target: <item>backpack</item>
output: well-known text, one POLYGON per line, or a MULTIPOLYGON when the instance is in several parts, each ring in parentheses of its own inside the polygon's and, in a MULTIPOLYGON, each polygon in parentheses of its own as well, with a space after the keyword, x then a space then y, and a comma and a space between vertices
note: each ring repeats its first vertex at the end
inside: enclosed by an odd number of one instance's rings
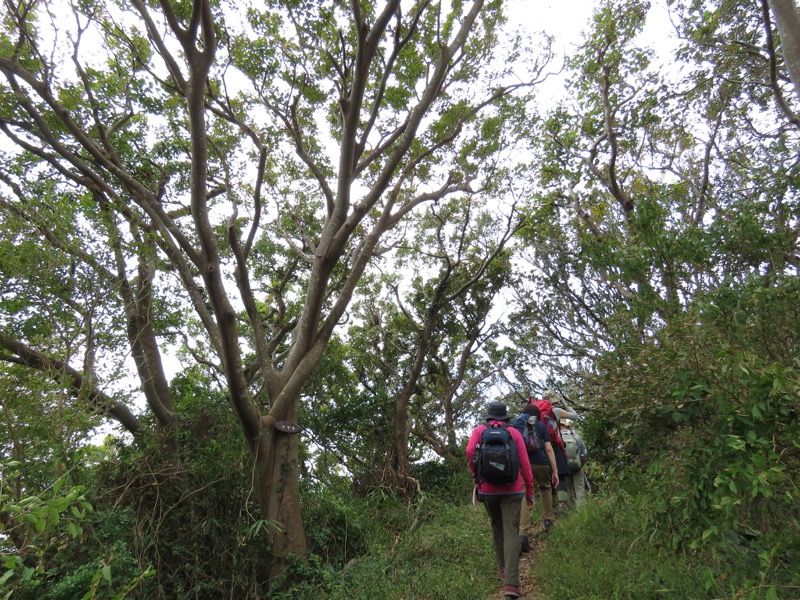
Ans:
POLYGON ((554 414, 552 410, 552 406, 550 402, 546 400, 533 400, 532 397, 528 402, 533 404, 539 408, 542 416, 542 421, 547 427, 552 443, 563 450, 566 447, 564 441, 561 437, 554 414))
POLYGON ((576 472, 582 467, 585 462, 585 455, 581 455, 577 437, 571 430, 561 431, 561 436, 565 444, 565 451, 570 472, 576 472))
POLYGON ((519 472, 519 460, 516 445, 507 426, 487 426, 482 433, 479 443, 476 447, 475 459, 476 475, 479 482, 485 482, 502 485, 508 485, 516 482, 519 472))
POLYGON ((539 450, 544 450, 544 443, 540 435, 537 433, 535 425, 538 419, 533 415, 521 414, 511 421, 510 426, 516 428, 522 435, 528 454, 532 455, 539 450))

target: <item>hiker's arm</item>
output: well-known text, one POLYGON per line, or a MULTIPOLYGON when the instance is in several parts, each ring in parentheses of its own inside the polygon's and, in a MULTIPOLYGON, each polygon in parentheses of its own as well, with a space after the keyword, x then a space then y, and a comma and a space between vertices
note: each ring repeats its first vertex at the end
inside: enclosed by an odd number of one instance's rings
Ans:
POLYGON ((481 434, 484 428, 478 427, 473 430, 473 431, 466 447, 466 455, 469 468, 474 478, 476 474, 474 462, 476 447, 480 439, 481 434))
POLYGON ((551 442, 545 442, 545 450, 547 454, 550 465, 551 473, 551 478, 552 484, 555 488, 559 485, 559 481, 557 465, 554 453, 551 442))
POLYGON ((520 469, 525 487, 525 491, 526 499, 531 500, 534 498, 534 482, 529 458, 523 437, 516 429, 510 428, 512 439, 515 443, 517 451, 519 464, 520 469))
POLYGON ((569 407, 566 401, 562 400, 559 406, 553 406, 553 412, 559 422, 564 418, 568 418, 571 419, 576 420, 580 417, 573 409, 569 407))

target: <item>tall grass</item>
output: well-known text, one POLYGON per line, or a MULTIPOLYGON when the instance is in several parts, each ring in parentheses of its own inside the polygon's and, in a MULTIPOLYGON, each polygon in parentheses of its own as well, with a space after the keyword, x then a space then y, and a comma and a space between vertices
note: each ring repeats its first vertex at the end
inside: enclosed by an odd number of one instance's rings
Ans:
POLYGON ((540 592, 536 599, 546 600, 568 598, 572 600, 624 600, 663 599, 686 600, 712 598, 706 590, 704 560, 699 556, 681 555, 658 546, 642 532, 642 508, 635 498, 620 494, 593 498, 589 504, 580 510, 559 519, 557 525, 546 537, 546 543, 535 560, 534 573, 540 592))
POLYGON ((326 598, 332 600, 446 600, 483 600, 498 590, 488 519, 482 507, 428 500, 415 516, 419 521, 408 529, 393 536, 383 536, 360 557, 351 561, 341 570, 332 571, 321 565, 297 573, 293 587, 282 594, 275 594, 273 598, 298 600, 326 598))
MULTIPOLYGON (((593 495, 586 507, 559 519, 554 529, 542 535, 531 566, 535 585, 528 596, 537 600, 776 600, 800 597, 791 586, 745 585, 755 574, 733 570, 723 555, 703 549, 677 551, 652 527, 653 499, 646 492, 636 493, 616 492, 593 495)), ((419 510, 395 503, 385 504, 380 511, 371 512, 371 531, 362 532, 367 541, 363 553, 340 568, 318 558, 304 564, 294 575, 291 589, 270 596, 276 600, 374 600, 485 600, 496 596, 498 589, 488 520, 482 507, 446 502, 435 498, 427 500, 419 510)))

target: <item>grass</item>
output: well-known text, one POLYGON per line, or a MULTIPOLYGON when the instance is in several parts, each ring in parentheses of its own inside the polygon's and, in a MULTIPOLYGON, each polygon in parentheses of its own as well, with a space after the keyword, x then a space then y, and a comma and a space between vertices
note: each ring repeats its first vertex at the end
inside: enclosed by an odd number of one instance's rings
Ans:
MULTIPOLYGON (((375 536, 372 546, 360 557, 349 562, 344 569, 338 570, 317 562, 294 574, 294 583, 288 591, 270 596, 275 600, 373 600, 377 598, 384 600, 484 600, 496 591, 497 585, 488 519, 482 506, 462 505, 432 501, 425 503, 418 527, 391 535, 386 530, 383 535, 375 536)), ((391 515, 378 516, 391 522, 391 515)))
MULTIPOLYGON (((619 495, 594 495, 586 507, 559 520, 551 532, 541 535, 542 542, 532 562, 537 600, 740 600, 748 598, 783 600, 796 588, 777 588, 777 593, 763 586, 727 596, 721 590, 732 588, 722 565, 704 553, 682 554, 661 547, 644 532, 642 499, 619 495)), ((273 596, 274 600, 375 600, 486 600, 497 592, 490 528, 483 508, 437 501, 425 503, 418 526, 398 527, 396 507, 374 516, 370 545, 363 554, 340 570, 320 561, 310 563, 292 579, 296 582, 286 593, 273 596)))
POLYGON ((342 580, 329 597, 333 600, 387 599, 430 600, 451 598, 483 600, 496 588, 489 528, 483 507, 463 506, 433 505, 429 508, 428 519, 412 533, 404 536, 391 546, 383 548, 381 553, 374 553, 347 569, 342 580))
POLYGON ((642 534, 641 519, 636 503, 629 498, 615 497, 594 497, 592 501, 582 509, 559 520, 557 526, 547 535, 544 550, 535 562, 534 575, 537 581, 547 583, 540 585, 542 600, 566 598, 573 600, 624 600, 661 599, 688 600, 710 598, 704 585, 705 575, 703 560, 682 556, 658 547, 642 534))

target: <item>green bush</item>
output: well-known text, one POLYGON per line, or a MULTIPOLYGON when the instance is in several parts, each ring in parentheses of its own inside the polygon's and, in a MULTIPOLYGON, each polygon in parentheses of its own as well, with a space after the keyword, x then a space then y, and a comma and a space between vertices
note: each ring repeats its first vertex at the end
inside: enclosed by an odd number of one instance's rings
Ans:
POLYGON ((681 553, 700 552, 710 561, 703 588, 718 596, 765 598, 789 595, 800 586, 796 565, 800 560, 800 507, 797 502, 800 462, 800 310, 796 299, 800 290, 800 278, 769 279, 756 277, 708 293, 637 349, 628 348, 626 355, 612 354, 602 360, 602 376, 587 394, 596 399, 601 422, 613 415, 612 425, 589 430, 590 446, 604 433, 617 451, 608 455, 605 470, 610 487, 631 493, 642 507, 641 519, 647 538, 681 553))
POLYGON ((371 600, 375 598, 405 600, 435 600, 451 598, 483 600, 496 590, 494 559, 488 520, 482 508, 464 504, 459 506, 432 501, 427 506, 428 518, 410 533, 398 536, 392 544, 372 549, 370 553, 351 563, 342 573, 330 591, 330 600, 371 600))
POLYGON ((326 564, 340 568, 352 559, 365 551, 368 539, 374 531, 374 520, 368 503, 362 499, 330 488, 323 488, 303 494, 303 518, 309 550, 309 553, 323 560, 326 564))
POLYGON ((444 502, 459 505, 470 499, 465 491, 469 492, 472 488, 472 477, 467 467, 465 457, 462 464, 452 464, 441 461, 429 461, 413 466, 412 475, 419 481, 422 492, 427 496, 444 502))
POLYGON ((615 600, 668 599, 683 600, 705 598, 703 562, 699 557, 679 554, 653 544, 644 525, 643 515, 650 507, 640 504, 640 499, 624 495, 595 495, 584 508, 559 519, 556 525, 547 535, 544 550, 533 560, 535 580, 541 583, 538 597, 550 599, 567 598, 574 600, 615 600))

